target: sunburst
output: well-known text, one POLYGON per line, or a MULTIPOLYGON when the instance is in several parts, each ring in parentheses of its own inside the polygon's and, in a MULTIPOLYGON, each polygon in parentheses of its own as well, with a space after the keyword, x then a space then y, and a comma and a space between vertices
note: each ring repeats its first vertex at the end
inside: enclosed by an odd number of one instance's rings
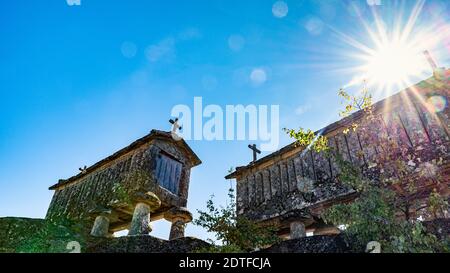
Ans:
POLYGON ((396 15, 391 25, 387 25, 380 16, 376 7, 372 7, 372 13, 374 20, 374 24, 370 24, 360 13, 359 17, 369 39, 369 43, 355 37, 352 37, 337 30, 333 29, 344 42, 356 49, 357 53, 352 55, 359 64, 351 70, 354 75, 353 79, 346 87, 361 84, 364 80, 370 88, 377 93, 377 97, 387 96, 408 86, 416 79, 427 77, 430 73, 430 67, 424 54, 424 50, 432 50, 438 48, 441 42, 444 46, 445 40, 450 34, 450 28, 446 25, 430 24, 427 26, 416 24, 425 2, 425 0, 417 1, 406 20, 403 17, 404 12, 403 7, 396 15))

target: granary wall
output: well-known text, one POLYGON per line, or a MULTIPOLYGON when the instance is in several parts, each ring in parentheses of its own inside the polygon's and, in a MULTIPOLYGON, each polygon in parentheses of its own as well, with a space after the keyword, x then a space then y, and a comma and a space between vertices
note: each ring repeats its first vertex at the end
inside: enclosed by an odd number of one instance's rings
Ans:
MULTIPOLYGON (((162 203, 159 211, 163 211, 168 208, 173 206, 182 207, 186 206, 188 195, 188 191, 191 163, 179 148, 171 143, 160 139, 153 139, 152 141, 141 146, 127 153, 68 183, 57 187, 48 210, 46 218, 63 217, 73 219, 90 218, 89 211, 97 207, 113 208, 123 213, 125 218, 132 214, 133 210, 133 205, 126 203, 129 202, 126 196, 132 196, 133 192, 143 192, 152 191, 159 197, 162 203), (182 163, 182 167, 178 193, 177 195, 159 186, 155 174, 156 160, 160 151, 163 151, 182 163)), ((153 216, 158 216, 157 212, 153 216)))
MULTIPOLYGON (((319 212, 328 205, 339 200, 344 201, 352 197, 353 191, 343 186, 337 179, 339 172, 335 154, 328 157, 322 152, 318 153, 314 151, 291 145, 236 171, 237 185, 237 213, 256 220, 263 220, 295 216, 299 218, 307 217, 305 208, 311 213, 319 212)), ((449 141, 450 123, 450 108, 448 104, 442 111, 435 113, 434 109, 427 107, 427 99, 433 96, 440 96, 449 102, 449 83, 448 78, 444 81, 435 81, 431 84, 425 81, 384 100, 374 105, 375 113, 382 116, 382 123, 370 127, 370 134, 363 134, 357 130, 344 134, 342 129, 354 122, 361 124, 365 122, 359 113, 326 127, 322 131, 329 141, 329 145, 334 148, 346 160, 361 167, 363 171, 373 168, 379 168, 371 166, 381 147, 370 145, 383 131, 404 149, 414 151, 421 162, 436 160, 442 160, 438 175, 448 184, 450 179, 450 145, 449 141)))

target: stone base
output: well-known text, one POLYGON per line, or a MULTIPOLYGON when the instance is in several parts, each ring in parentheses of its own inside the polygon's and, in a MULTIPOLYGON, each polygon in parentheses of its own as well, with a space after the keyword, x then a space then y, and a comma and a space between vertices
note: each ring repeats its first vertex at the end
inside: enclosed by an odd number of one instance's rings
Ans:
POLYGON ((94 253, 191 253, 199 249, 208 247, 211 245, 204 241, 193 237, 185 237, 169 241, 161 239, 148 235, 138 235, 134 236, 126 236, 114 238, 94 238, 89 244, 85 252, 94 253))

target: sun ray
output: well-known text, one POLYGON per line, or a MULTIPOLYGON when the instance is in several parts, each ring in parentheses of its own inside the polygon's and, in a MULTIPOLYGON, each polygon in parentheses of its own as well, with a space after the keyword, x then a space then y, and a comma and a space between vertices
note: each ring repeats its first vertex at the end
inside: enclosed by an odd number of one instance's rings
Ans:
POLYGON ((409 36, 412 31, 414 26, 421 11, 425 2, 425 0, 419 0, 415 5, 413 9, 406 25, 400 37, 400 41, 404 42, 405 41, 407 40, 409 36))
POLYGON ((425 0, 418 0, 415 4, 408 5, 408 13, 406 1, 397 2, 393 4, 397 12, 390 17, 382 13, 379 7, 371 6, 371 18, 362 15, 361 11, 356 6, 354 9, 366 35, 354 35, 342 32, 333 26, 329 26, 332 32, 336 34, 337 38, 356 50, 351 53, 347 51, 341 52, 347 66, 333 71, 353 73, 352 78, 344 87, 351 87, 366 79, 369 88, 376 92, 375 97, 386 97, 406 87, 414 80, 425 77, 430 74, 430 68, 423 54, 423 50, 429 50, 438 55, 442 49, 437 50, 438 44, 446 41, 450 35, 450 28, 444 19, 427 21, 418 25, 418 21, 424 8, 425 0), (369 23, 371 19, 374 23, 369 23))
POLYGON ((367 54, 373 54, 374 52, 375 51, 371 48, 358 41, 352 37, 342 32, 331 26, 329 26, 330 29, 338 35, 338 37, 348 44, 366 53, 367 54))

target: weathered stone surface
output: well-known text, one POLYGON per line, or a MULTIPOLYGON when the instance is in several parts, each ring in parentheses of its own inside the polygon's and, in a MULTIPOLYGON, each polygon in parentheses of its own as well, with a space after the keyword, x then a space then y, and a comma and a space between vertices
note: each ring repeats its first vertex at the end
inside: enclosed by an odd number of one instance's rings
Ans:
POLYGON ((150 207, 148 204, 142 203, 138 203, 135 208, 128 235, 143 235, 147 234, 152 231, 150 224, 150 207))
POLYGON ((354 253, 363 252, 364 249, 357 250, 353 249, 351 243, 348 242, 343 235, 337 235, 335 236, 315 236, 307 237, 296 239, 283 241, 272 246, 266 249, 254 253, 354 253))
POLYGON ((169 241, 161 239, 148 235, 143 235, 139 236, 127 236, 115 238, 96 239, 91 241, 87 247, 85 252, 94 253, 190 253, 203 248, 208 248, 209 244, 199 239, 192 237, 185 237, 169 241))
POLYGON ((288 171, 287 167, 286 162, 281 162, 280 165, 281 183, 282 195, 283 193, 287 193, 290 191, 289 184, 289 180, 288 171))
POLYGON ((247 208, 248 206, 248 185, 246 182, 246 180, 242 180, 238 182, 237 183, 236 187, 237 193, 237 201, 236 199, 237 205, 237 211, 240 215, 241 214, 244 212, 244 208, 247 208))
POLYGON ((290 223, 290 239, 296 239, 306 237, 306 235, 305 226, 303 222, 298 221, 294 221, 290 223))
POLYGON ((249 205, 252 206, 254 206, 256 202, 256 187, 254 174, 250 174, 252 175, 247 176, 248 194, 249 205))
POLYGON ((185 223, 183 220, 179 219, 176 220, 172 222, 169 236, 169 240, 172 240, 184 237, 185 235, 185 223))
POLYGON ((292 191, 296 190, 297 188, 297 176, 295 170, 294 160, 292 159, 291 159, 287 161, 288 175, 289 183, 289 190, 292 191))
POLYGON ((280 169, 278 165, 274 165, 270 167, 270 174, 271 188, 271 192, 272 198, 276 196, 282 195, 281 194, 281 190, 280 173, 280 169))
POLYGON ((256 204, 259 204, 263 202, 264 200, 264 191, 263 176, 261 172, 257 172, 256 174, 255 172, 255 178, 256 196, 256 204))
POLYGON ((109 220, 106 216, 100 215, 96 217, 90 234, 93 236, 100 237, 107 237, 109 233, 109 220))
POLYGON ((142 235, 117 237, 105 237, 83 236, 76 230, 60 224, 54 224, 48 220, 42 219, 37 219, 10 217, 0 218, 0 253, 13 253, 17 252, 34 253, 67 253, 75 250, 70 246, 78 244, 80 253, 91 252, 126 253, 128 252, 139 253, 183 253, 192 252, 198 249, 210 246, 209 244, 199 239, 192 237, 186 237, 177 239, 170 241, 161 239, 148 235, 142 235))
POLYGON ((264 201, 266 201, 270 200, 272 195, 271 190, 270 170, 267 169, 262 171, 263 178, 264 196, 264 201))

